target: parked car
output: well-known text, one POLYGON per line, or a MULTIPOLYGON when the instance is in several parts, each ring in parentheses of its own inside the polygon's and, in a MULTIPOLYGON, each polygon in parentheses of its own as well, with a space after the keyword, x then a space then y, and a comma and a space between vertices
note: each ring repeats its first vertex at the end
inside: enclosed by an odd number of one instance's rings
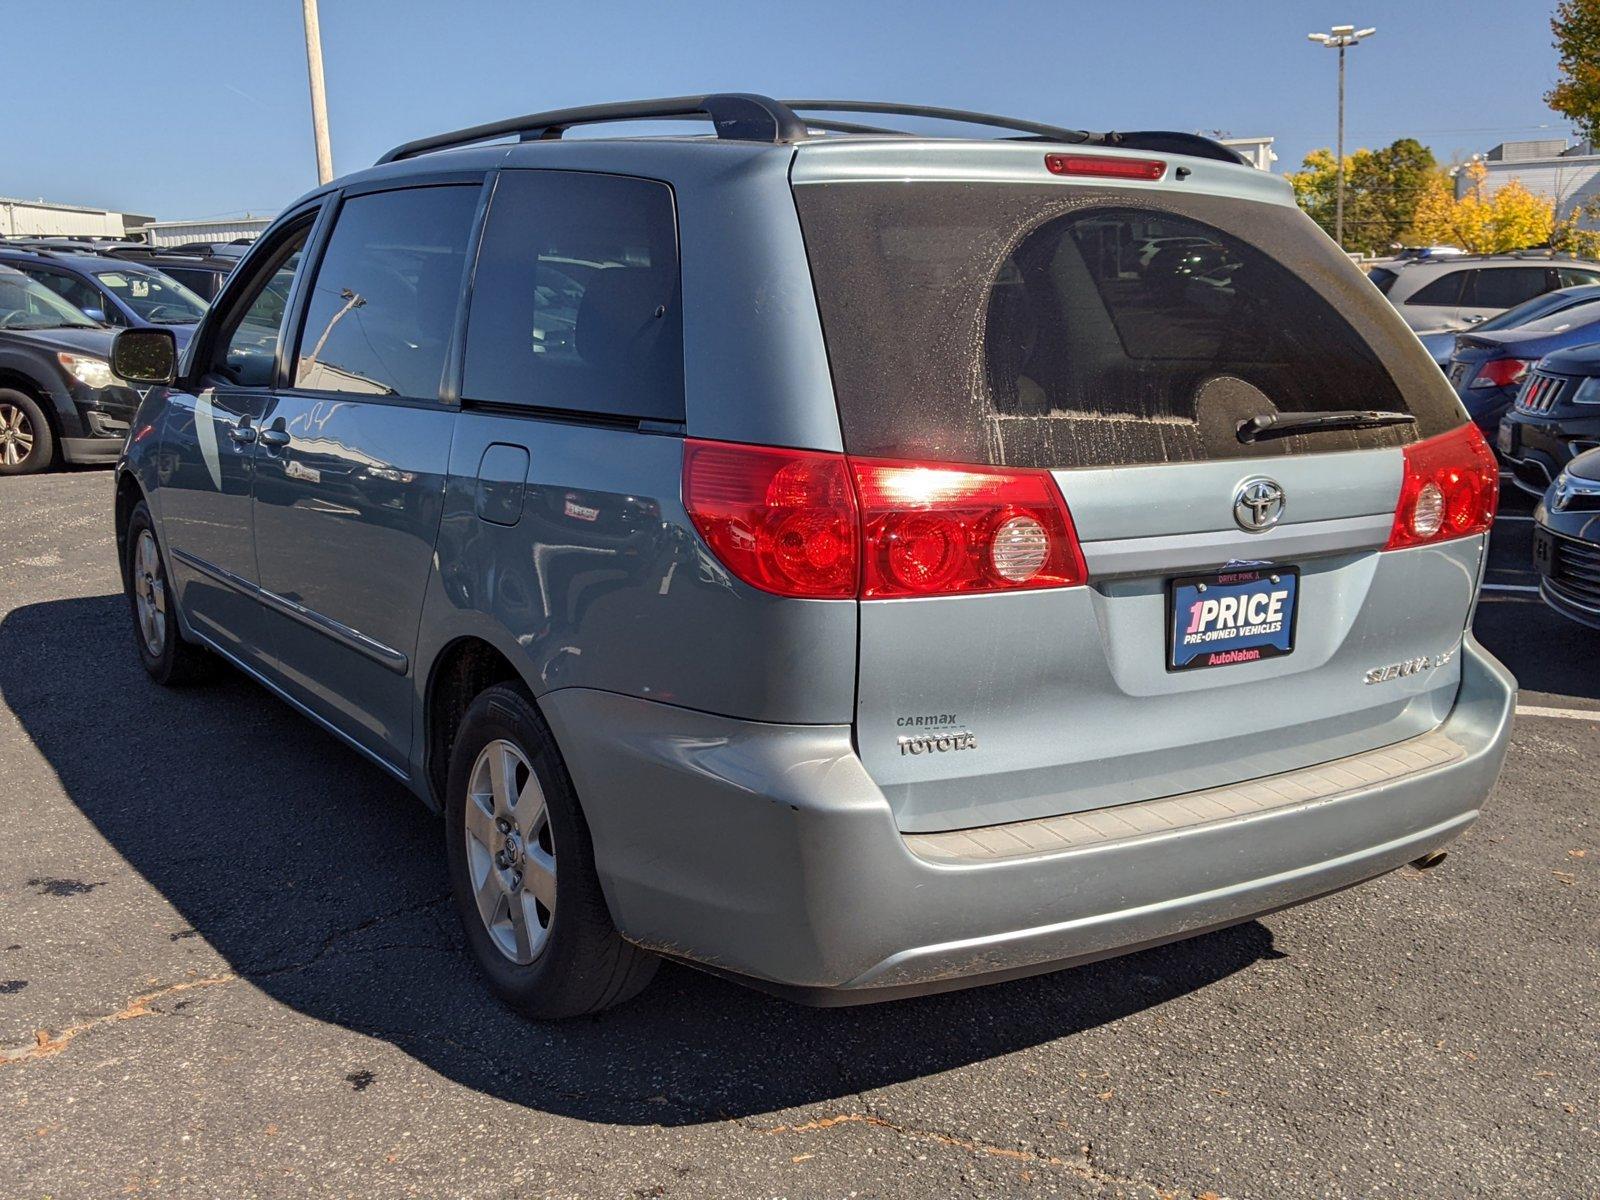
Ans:
POLYGON ((1560 473, 1578 455, 1600 445, 1600 344, 1592 342, 1546 355, 1527 372, 1512 408, 1502 418, 1497 435, 1497 450, 1513 472, 1514 482, 1523 490, 1542 497, 1560 473))
POLYGON ((242 237, 226 241, 199 241, 180 244, 171 248, 172 252, 180 254, 197 254, 238 259, 245 255, 255 239, 251 237, 242 237))
POLYGON ((111 463, 117 458, 140 396, 110 371, 109 360, 113 335, 50 290, 10 267, 0 265, 0 476, 42 471, 55 463, 111 463))
POLYGON ((1527 300, 1562 287, 1600 283, 1600 264, 1524 252, 1516 254, 1450 257, 1436 260, 1408 261, 1371 269, 1367 275, 1415 331, 1457 329, 1477 324, 1527 300))
POLYGON ((238 263, 238 256, 220 256, 197 253, 183 254, 145 247, 130 247, 104 251, 108 256, 138 262, 171 278, 176 280, 209 304, 215 298, 223 283, 238 263))
POLYGON ((1484 332, 1463 332, 1457 336, 1457 349, 1448 367, 1448 376, 1469 414, 1488 437, 1493 438, 1501 420, 1516 399, 1528 370, 1540 359, 1559 350, 1600 340, 1600 298, 1525 323, 1517 328, 1484 332))
MULTIPOLYGON (((449 875, 472 955, 503 999, 540 1018, 594 1011, 638 992, 661 953, 814 1004, 857 1003, 1025 975, 1197 933, 1332 892, 1433 853, 1477 819, 1505 754, 1515 683, 1469 631, 1498 486, 1495 458, 1416 339, 1274 179, 1207 139, 1172 133, 1087 134, 975 114, 955 115, 1026 139, 841 136, 818 107, 741 94, 549 112, 413 142, 292 205, 253 246, 197 332, 179 377, 162 330, 122 331, 116 368, 154 386, 118 474, 115 521, 139 658, 155 681, 178 684, 226 658, 444 812, 449 875), (692 114, 712 118, 711 138, 559 138, 578 124, 692 114), (1221 248, 1202 267, 1148 246, 1170 236, 1221 248)), ((884 129, 932 109, 849 104, 884 129)))
POLYGON ((1600 450, 1589 450, 1573 458, 1555 480, 1535 510, 1534 561, 1540 576, 1540 592, 1546 603, 1561 615, 1591 627, 1600 628, 1600 450))
MULTIPOLYGON (((1600 283, 1562 288, 1533 298, 1472 326, 1468 333, 1479 334, 1519 328, 1530 322, 1600 299, 1600 283)), ((1464 336, 1462 331, 1447 329, 1419 333, 1418 337, 1435 361, 1447 372, 1450 360, 1456 349, 1458 338, 1464 336)))
POLYGON ((114 260, 98 255, 0 248, 0 263, 20 271, 64 298, 95 321, 118 327, 161 326, 171 328, 180 346, 186 345, 207 306, 206 301, 174 279, 146 265, 114 260))

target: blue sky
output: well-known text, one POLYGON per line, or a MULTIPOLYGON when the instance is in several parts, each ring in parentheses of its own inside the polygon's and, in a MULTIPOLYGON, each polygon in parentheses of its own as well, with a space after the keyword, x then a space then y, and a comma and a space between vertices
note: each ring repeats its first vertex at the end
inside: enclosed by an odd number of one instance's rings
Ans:
MULTIPOLYGON (((904 100, 998 112, 1085 128, 1162 128, 1276 135, 1280 170, 1293 168, 1309 148, 1333 143, 1336 57, 1304 36, 1338 22, 1378 26, 1377 36, 1351 53, 1348 143, 1374 146, 1411 133, 1448 160, 1514 137, 1562 136, 1568 128, 1540 99, 1556 75, 1547 17, 1554 0, 1317 0, 1043 0, 888 3, 811 0, 802 4, 580 0, 544 4, 483 0, 321 0, 335 171, 363 168, 392 144, 441 130, 555 106, 713 90, 904 100)), ((92 204, 170 219, 277 210, 315 183, 299 0, 0 0, 0 26, 13 34, 4 60, 9 106, 0 126, 0 195, 92 204)))

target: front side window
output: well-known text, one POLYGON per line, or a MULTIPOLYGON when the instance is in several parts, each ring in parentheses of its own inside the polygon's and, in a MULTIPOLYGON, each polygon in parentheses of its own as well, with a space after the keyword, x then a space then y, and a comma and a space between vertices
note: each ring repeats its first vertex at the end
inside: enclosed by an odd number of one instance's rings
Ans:
POLYGON ((1558 286, 1562 288, 1592 284, 1600 282, 1600 276, 1591 271, 1580 268, 1568 267, 1564 266, 1557 268, 1558 286))
POLYGON ((1544 267, 1502 267, 1475 271, 1473 279, 1461 299, 1464 306, 1491 308, 1507 308, 1548 291, 1551 283, 1544 267))
POLYGON ((428 399, 437 399, 456 316, 469 236, 480 192, 478 186, 445 186, 402 190, 359 196, 345 200, 313 283, 294 369, 294 386, 301 389, 428 399))
POLYGON ((466 347, 463 399, 588 414, 673 421, 683 421, 682 329, 675 213, 671 189, 659 182, 637 178, 562 171, 508 171, 500 176, 478 258, 466 347))
POLYGON ((92 285, 75 277, 61 272, 30 267, 21 268, 26 275, 48 288, 81 311, 105 309, 105 300, 92 285))
POLYGON ((157 325, 198 323, 206 311, 206 302, 176 280, 151 272, 118 270, 97 273, 97 278, 100 284, 143 320, 157 325))
POLYGON ((0 268, 0 329, 40 329, 70 327, 95 327, 95 322, 50 289, 20 273, 0 268))
POLYGON ((256 290, 223 338, 213 369, 238 386, 247 387, 272 386, 278 348, 291 287, 310 229, 308 224, 292 233, 275 256, 275 263, 255 284, 256 290))

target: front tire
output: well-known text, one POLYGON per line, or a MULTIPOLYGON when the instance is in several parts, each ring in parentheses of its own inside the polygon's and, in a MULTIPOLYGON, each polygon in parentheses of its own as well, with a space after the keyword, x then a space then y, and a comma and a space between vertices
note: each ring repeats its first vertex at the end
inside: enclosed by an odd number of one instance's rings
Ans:
POLYGON ((206 651, 185 639, 179 627, 170 579, 147 503, 140 499, 130 517, 125 544, 124 579, 140 661, 152 679, 163 686, 178 686, 203 681, 215 675, 216 659, 206 651))
POLYGON ((659 959, 625 941, 613 926, 594 866, 591 836, 557 746, 527 690, 516 684, 498 684, 481 692, 464 715, 452 750, 445 816, 448 867, 456 906, 472 954, 496 994, 510 1006, 536 1019, 559 1019, 597 1012, 628 1000, 649 984, 659 959))
POLYGON ((55 443, 52 429, 44 412, 32 397, 14 389, 0 388, 0 475, 19 475, 42 471, 54 463, 55 443))

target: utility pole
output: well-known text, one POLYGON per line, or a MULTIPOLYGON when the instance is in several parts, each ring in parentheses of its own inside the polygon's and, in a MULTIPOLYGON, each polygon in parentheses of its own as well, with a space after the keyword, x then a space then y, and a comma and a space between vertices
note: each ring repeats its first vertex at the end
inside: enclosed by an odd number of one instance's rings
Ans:
POLYGON ((319 17, 317 0, 303 0, 303 13, 312 115, 319 185, 331 181, 333 172, 326 106, 319 17))
MULTIPOLYGON (((1307 39, 1338 50, 1338 99, 1336 172, 1335 239, 1341 250, 1344 250, 1343 227, 1343 216, 1345 192, 1344 122, 1345 118, 1345 51, 1376 32, 1375 27, 1356 30, 1353 25, 1332 26, 1330 33, 1309 33, 1307 39)), ((307 0, 307 4, 313 4, 315 0, 307 0)))

